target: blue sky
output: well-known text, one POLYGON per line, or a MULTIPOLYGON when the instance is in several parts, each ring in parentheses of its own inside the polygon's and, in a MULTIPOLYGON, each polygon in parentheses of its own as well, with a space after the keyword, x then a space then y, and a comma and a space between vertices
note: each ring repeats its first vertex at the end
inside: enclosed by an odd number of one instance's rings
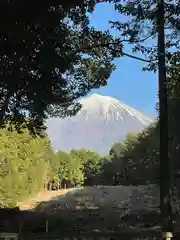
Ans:
MULTIPOLYGON (((107 86, 102 88, 93 90, 92 92, 100 93, 101 94, 115 97, 127 104, 143 112, 148 114, 153 115, 157 114, 155 108, 157 100, 157 95, 158 81, 157 74, 150 72, 143 72, 142 69, 143 63, 137 60, 131 59, 127 57, 122 58, 115 61, 117 65, 117 69, 110 78, 107 86)), ((90 17, 92 25, 98 29, 103 30, 107 29, 109 25, 107 20, 118 20, 120 16, 119 14, 114 12, 113 5, 106 3, 97 4, 95 11, 90 17)), ((126 52, 130 51, 130 47, 126 46, 126 52)), ((114 30, 113 34, 118 35, 114 30)))

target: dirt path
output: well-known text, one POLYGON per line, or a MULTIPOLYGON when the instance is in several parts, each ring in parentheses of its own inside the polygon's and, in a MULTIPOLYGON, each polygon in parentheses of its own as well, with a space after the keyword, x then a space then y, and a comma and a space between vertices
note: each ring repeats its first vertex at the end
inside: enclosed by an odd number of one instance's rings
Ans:
POLYGON ((63 196, 65 195, 69 192, 75 189, 73 188, 69 189, 64 189, 57 191, 44 191, 39 193, 33 197, 28 199, 28 200, 21 202, 18 205, 21 211, 22 210, 31 210, 35 208, 36 208, 36 206, 42 202, 48 202, 57 197, 63 196))

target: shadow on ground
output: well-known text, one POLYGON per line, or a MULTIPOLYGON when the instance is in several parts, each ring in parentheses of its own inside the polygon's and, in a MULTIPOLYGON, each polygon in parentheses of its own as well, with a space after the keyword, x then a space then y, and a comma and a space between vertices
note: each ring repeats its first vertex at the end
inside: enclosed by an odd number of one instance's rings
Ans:
POLYGON ((133 186, 115 186, 111 187, 101 186, 95 187, 87 187, 76 189, 58 197, 54 198, 49 201, 39 203, 32 211, 20 211, 11 216, 5 223, 3 231, 24 232, 38 232, 38 233, 47 231, 50 232, 65 232, 74 231, 85 232, 89 231, 110 232, 153 230, 159 230, 160 221, 159 204, 159 189, 154 186, 141 186, 137 187, 133 186))
POLYGON ((126 187, 120 186, 98 186, 96 187, 87 187, 76 189, 67 193, 66 195, 54 198, 49 201, 39 203, 36 208, 30 211, 20 211, 13 214, 5 222, 3 231, 16 232, 43 232, 82 231, 116 231, 151 229, 158 229, 160 221, 159 210, 159 189, 153 186, 126 187))

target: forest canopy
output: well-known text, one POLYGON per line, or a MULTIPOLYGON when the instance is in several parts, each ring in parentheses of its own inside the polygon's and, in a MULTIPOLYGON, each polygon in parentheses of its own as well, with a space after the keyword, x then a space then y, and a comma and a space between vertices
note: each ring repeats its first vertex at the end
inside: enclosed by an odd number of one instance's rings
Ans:
POLYGON ((8 121, 21 123, 28 118, 28 122, 27 127, 32 129, 31 124, 36 128, 43 125, 45 119, 49 116, 55 116, 66 117, 75 114, 81 107, 77 100, 81 97, 86 95, 91 89, 106 85, 109 77, 115 66, 112 62, 115 58, 120 55, 122 44, 118 47, 119 51, 114 51, 113 43, 118 40, 107 31, 99 31, 89 26, 89 20, 86 13, 93 10, 95 3, 88 1, 86 3, 78 5, 78 0, 74 2, 72 1, 28 1, 24 2, 20 0, 14 1, 0 1, 0 32, 1 34, 0 41, 0 122, 1 126, 8 121), (99 45, 100 42, 102 45, 95 48, 90 46, 99 45))

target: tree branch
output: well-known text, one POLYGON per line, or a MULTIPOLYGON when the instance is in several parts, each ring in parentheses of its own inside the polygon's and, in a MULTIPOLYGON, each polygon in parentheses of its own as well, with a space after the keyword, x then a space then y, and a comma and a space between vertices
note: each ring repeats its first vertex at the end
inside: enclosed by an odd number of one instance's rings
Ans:
MULTIPOLYGON (((115 45, 122 44, 124 42, 130 42, 130 40, 124 39, 123 40, 119 40, 114 42, 100 43, 94 44, 96 45, 83 46, 80 48, 73 50, 75 51, 71 51, 66 55, 70 55, 76 53, 84 52, 84 51, 96 48, 106 47, 110 47, 111 45, 115 45)), ((138 57, 135 56, 124 52, 122 50, 121 54, 128 57, 141 61, 148 63, 150 63, 158 60, 159 59, 148 60, 138 57)), ((143 39, 139 40, 139 42, 142 42, 146 40, 152 36, 154 35, 150 35, 148 36, 143 39)), ((56 38, 48 37, 52 40, 56 40, 56 38)))
POLYGON ((73 52, 79 53, 77 52, 82 52, 88 50, 96 48, 106 47, 110 47, 110 45, 115 45, 120 44, 124 41, 116 41, 118 42, 113 42, 101 43, 93 44, 95 45, 84 46, 73 51, 72 50, 70 54, 75 53, 73 52))
MULTIPOLYGON (((110 47, 110 45, 115 45, 120 44, 124 41, 129 41, 127 40, 124 40, 115 42, 103 43, 105 44, 100 43, 93 45, 91 45, 83 47, 80 48, 75 50, 76 51, 72 51, 71 53, 68 54, 71 54, 75 52, 76 52, 76 53, 85 51, 91 49, 103 47, 110 47)), ((133 55, 126 53, 122 51, 120 54, 123 56, 123 55, 137 60, 149 63, 156 61, 157 61, 157 59, 149 60, 144 59, 140 57, 137 57, 133 55)))
POLYGON ((143 42, 155 35, 156 34, 151 34, 146 37, 137 41, 138 42, 142 43, 143 42))
POLYGON ((122 52, 122 55, 132 58, 138 60, 145 62, 151 63, 152 62, 157 61, 157 59, 152 60, 148 60, 138 57, 135 56, 124 52, 122 52))

